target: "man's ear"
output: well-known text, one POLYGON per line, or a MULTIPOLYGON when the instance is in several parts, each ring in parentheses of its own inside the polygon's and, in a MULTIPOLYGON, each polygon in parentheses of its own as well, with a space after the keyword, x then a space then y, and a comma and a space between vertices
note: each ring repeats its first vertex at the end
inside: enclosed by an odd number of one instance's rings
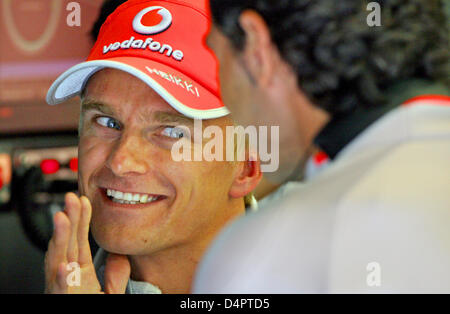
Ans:
POLYGON ((278 51, 275 47, 272 42, 270 31, 265 21, 260 14, 253 10, 246 10, 241 13, 239 20, 240 25, 245 34, 245 41, 243 51, 244 65, 254 81, 261 87, 268 87, 277 65, 277 57, 278 51))
POLYGON ((229 196, 235 198, 241 198, 253 191, 262 179, 262 174, 259 160, 255 158, 247 158, 247 160, 239 163, 235 178, 229 192, 229 196))

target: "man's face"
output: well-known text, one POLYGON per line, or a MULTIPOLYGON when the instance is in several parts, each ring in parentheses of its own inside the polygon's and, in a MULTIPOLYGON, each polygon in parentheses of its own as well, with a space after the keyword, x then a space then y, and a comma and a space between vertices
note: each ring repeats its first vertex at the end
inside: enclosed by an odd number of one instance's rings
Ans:
POLYGON ((286 104, 286 96, 278 92, 275 98, 272 93, 269 98, 269 90, 256 82, 257 78, 251 75, 249 68, 254 60, 250 57, 246 56, 244 51, 238 51, 231 42, 214 24, 207 38, 207 44, 214 52, 219 62, 221 95, 224 102, 231 112, 234 121, 243 126, 270 127, 279 127, 279 138, 274 139, 279 143, 274 142, 271 137, 267 135, 267 143, 268 151, 274 152, 272 149, 282 148, 279 152, 280 166, 276 172, 264 174, 274 183, 278 184, 284 181, 296 168, 299 159, 297 150, 299 146, 292 143, 301 143, 298 137, 300 133, 296 119, 292 119, 294 115, 286 104))
MULTIPOLYGON (((91 227, 94 237, 101 247, 111 252, 130 255, 139 255, 150 254, 158 250, 198 240, 217 231, 228 219, 226 209, 230 201, 229 190, 235 175, 235 163, 228 162, 186 161, 176 162, 172 160, 171 147, 178 140, 182 130, 176 126, 183 125, 189 127, 193 135, 193 121, 178 113, 142 81, 122 71, 110 69, 105 69, 96 73, 88 82, 83 100, 80 133, 79 156, 79 190, 91 200, 93 208, 91 227), (120 203, 108 196, 108 190, 126 195, 131 192, 132 204, 120 203)), ((218 119, 203 121, 203 126, 217 125, 223 128, 233 123, 226 117, 218 119)))
POLYGON ((254 106, 255 101, 254 97, 256 97, 249 75, 246 71, 245 64, 241 61, 237 51, 233 48, 231 43, 221 31, 217 27, 213 25, 208 36, 207 41, 208 46, 214 51, 219 63, 219 73, 221 94, 223 101, 230 110, 234 120, 241 125, 245 126, 252 125, 258 125, 258 113, 260 110, 259 106, 254 106))

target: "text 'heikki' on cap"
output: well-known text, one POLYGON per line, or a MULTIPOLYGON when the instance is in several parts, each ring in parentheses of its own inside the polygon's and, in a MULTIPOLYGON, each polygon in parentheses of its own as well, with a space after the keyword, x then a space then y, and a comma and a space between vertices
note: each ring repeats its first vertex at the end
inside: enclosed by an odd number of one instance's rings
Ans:
POLYGON ((101 28, 98 38, 86 61, 71 68, 58 77, 48 91, 47 102, 52 105, 60 103, 81 93, 90 77, 99 70, 106 68, 112 68, 124 71, 140 79, 146 83, 176 110, 186 116, 196 119, 209 119, 222 117, 229 113, 220 98, 217 70, 218 66, 217 61, 210 49, 206 45, 206 39, 211 23, 208 5, 208 0, 183 1, 177 0, 156 1, 142 0, 129 0, 117 8, 107 19, 101 28))

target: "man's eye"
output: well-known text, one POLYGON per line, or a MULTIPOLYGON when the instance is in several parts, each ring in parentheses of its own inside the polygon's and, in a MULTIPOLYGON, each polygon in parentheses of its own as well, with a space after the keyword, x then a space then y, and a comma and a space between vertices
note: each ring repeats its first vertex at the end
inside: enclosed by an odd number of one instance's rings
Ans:
POLYGON ((120 125, 116 120, 109 117, 98 117, 97 119, 96 117, 96 122, 101 125, 105 127, 114 129, 119 130, 120 130, 120 125))
POLYGON ((161 134, 164 136, 176 139, 180 139, 184 137, 187 137, 186 131, 181 128, 177 127, 166 127, 162 130, 161 134))

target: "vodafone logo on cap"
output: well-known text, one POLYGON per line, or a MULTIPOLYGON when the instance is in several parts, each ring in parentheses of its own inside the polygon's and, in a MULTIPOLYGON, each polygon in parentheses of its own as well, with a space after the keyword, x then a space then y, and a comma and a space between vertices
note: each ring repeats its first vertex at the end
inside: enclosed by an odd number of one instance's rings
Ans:
POLYGON ((154 6, 143 9, 139 12, 135 17, 133 21, 133 29, 138 33, 146 35, 152 35, 160 33, 166 30, 171 26, 172 22, 172 15, 169 10, 163 7, 159 6, 154 6), (161 22, 156 25, 150 26, 143 25, 142 20, 145 15, 152 11, 156 11, 162 18, 161 22))
MULTIPOLYGON (((118 41, 112 42, 103 46, 103 53, 104 55, 115 51, 133 49, 131 50, 140 51, 138 50, 157 52, 168 57, 170 57, 177 61, 182 61, 184 58, 184 52, 180 49, 176 49, 173 45, 174 40, 170 43, 159 42, 153 38, 148 36, 144 39, 132 37, 123 40, 121 37, 118 41)), ((153 35, 166 31, 172 24, 172 14, 166 8, 159 6, 151 6, 140 11, 134 18, 132 24, 134 31, 140 34, 147 35, 153 35)))

